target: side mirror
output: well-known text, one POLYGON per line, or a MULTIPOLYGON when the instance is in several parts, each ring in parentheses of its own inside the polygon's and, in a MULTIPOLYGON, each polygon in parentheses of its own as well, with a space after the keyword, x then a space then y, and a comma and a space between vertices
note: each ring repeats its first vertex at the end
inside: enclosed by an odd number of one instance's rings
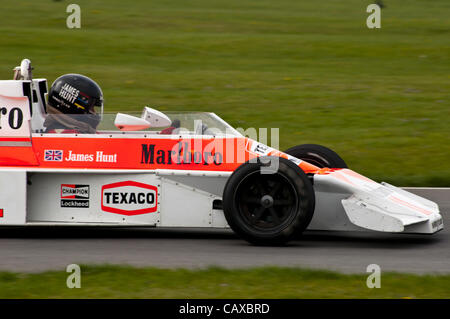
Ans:
POLYGON ((21 74, 24 79, 27 80, 31 80, 32 78, 32 72, 31 61, 28 59, 24 59, 21 61, 20 70, 21 74))
POLYGON ((14 80, 32 80, 32 70, 31 61, 28 59, 23 59, 21 62, 20 66, 18 66, 13 69, 14 73, 13 81, 14 80))
POLYGON ((152 125, 144 119, 122 113, 118 113, 115 119, 114 124, 119 130, 124 131, 137 131, 149 128, 152 125))
POLYGON ((157 127, 155 128, 170 126, 172 122, 169 117, 168 117, 163 113, 154 109, 149 107, 145 107, 142 114, 141 118, 149 123, 151 127, 157 127))

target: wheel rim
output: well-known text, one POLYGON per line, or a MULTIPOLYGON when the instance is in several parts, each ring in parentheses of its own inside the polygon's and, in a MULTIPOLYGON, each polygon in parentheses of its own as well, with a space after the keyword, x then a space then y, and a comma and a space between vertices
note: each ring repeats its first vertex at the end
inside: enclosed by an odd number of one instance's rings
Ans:
POLYGON ((274 231, 282 229, 285 225, 289 225, 295 217, 297 212, 298 202, 294 185, 290 181, 288 177, 279 172, 272 174, 262 174, 258 171, 249 174, 242 179, 235 191, 235 200, 240 216, 247 225, 255 230, 268 231, 274 231))

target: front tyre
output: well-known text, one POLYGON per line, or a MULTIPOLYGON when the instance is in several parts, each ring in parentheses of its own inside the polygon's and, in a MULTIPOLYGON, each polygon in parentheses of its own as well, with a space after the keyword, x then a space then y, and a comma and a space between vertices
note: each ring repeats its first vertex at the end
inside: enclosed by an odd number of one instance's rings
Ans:
POLYGON ((286 159, 279 157, 259 157, 256 162, 246 162, 234 171, 228 180, 223 192, 223 208, 226 219, 230 227, 237 235, 251 243, 258 245, 283 245, 303 232, 309 224, 313 215, 315 203, 315 197, 313 188, 307 176, 298 166, 286 159), (278 170, 270 169, 276 165, 273 161, 278 161, 278 170), (270 175, 266 170, 271 170, 270 175))
POLYGON ((303 160, 320 168, 348 168, 346 162, 335 152, 327 147, 315 144, 305 144, 301 145, 298 145, 290 148, 284 152, 289 155, 293 156, 299 159, 303 160))

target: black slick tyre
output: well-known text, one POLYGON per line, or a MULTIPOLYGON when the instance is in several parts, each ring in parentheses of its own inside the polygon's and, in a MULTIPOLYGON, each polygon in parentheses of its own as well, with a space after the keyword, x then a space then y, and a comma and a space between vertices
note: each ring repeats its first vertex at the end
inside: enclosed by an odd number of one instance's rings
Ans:
POLYGON ((282 245, 301 234, 309 224, 313 216, 315 203, 315 194, 311 183, 306 175, 297 165, 286 159, 279 157, 263 156, 252 162, 246 162, 236 169, 227 181, 223 195, 223 208, 226 219, 232 230, 242 238, 253 244, 260 245, 282 245))

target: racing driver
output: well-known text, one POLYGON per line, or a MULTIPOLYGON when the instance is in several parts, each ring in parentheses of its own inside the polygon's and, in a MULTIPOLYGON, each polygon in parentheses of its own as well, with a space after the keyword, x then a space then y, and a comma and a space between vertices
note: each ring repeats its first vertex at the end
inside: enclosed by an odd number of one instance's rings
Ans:
POLYGON ((46 133, 96 133, 96 128, 100 122, 103 111, 103 94, 99 85, 94 81, 86 76, 78 74, 65 74, 56 79, 49 90, 47 108, 47 116, 44 124, 46 133), (95 110, 99 107, 99 111, 95 110))

